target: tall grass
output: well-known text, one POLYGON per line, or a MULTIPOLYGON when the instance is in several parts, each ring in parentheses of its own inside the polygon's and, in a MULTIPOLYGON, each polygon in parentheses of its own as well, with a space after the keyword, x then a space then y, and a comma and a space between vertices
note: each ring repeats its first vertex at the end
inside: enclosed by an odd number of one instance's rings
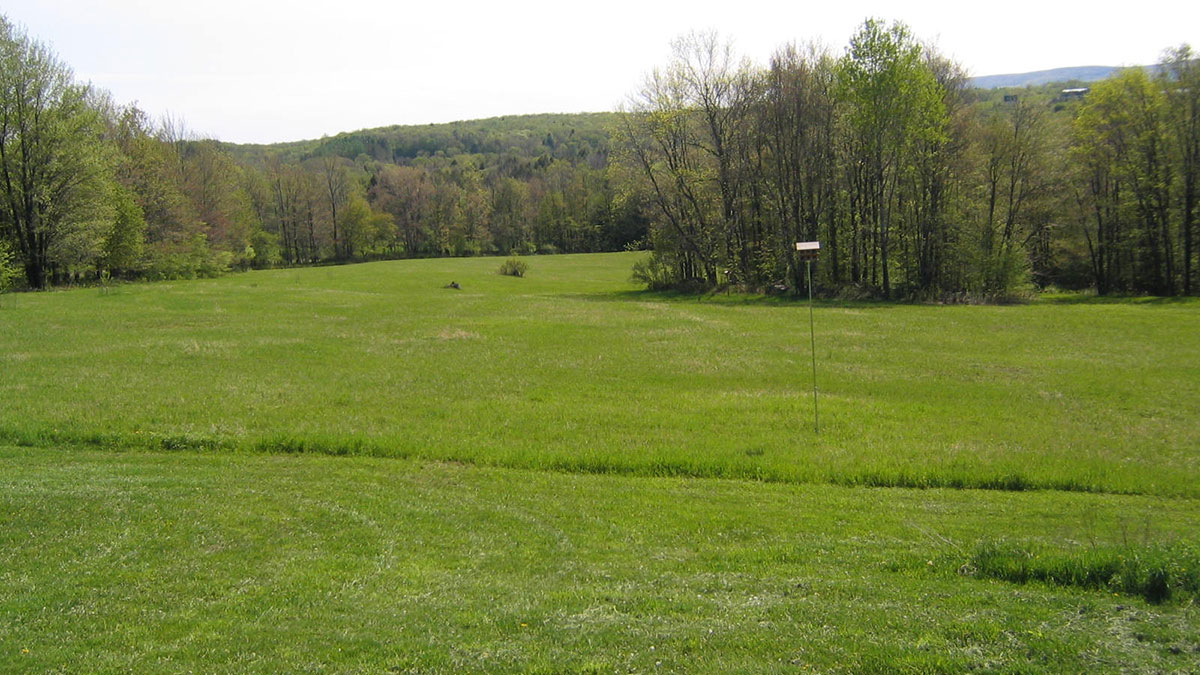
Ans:
POLYGON ((986 540, 978 545, 969 562, 970 570, 981 576, 1023 584, 1033 582, 1109 591, 1142 597, 1149 602, 1158 603, 1173 599, 1184 601, 1200 598, 1200 549, 1187 542, 1163 545, 1083 547, 1071 552, 991 540, 986 540))

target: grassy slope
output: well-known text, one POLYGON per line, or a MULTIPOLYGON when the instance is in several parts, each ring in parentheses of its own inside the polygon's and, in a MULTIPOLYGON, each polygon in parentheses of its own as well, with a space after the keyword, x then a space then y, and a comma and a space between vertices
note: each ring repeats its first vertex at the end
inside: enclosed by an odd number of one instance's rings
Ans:
POLYGON ((0 299, 0 432, 0 533, 0 670, 400 671, 474 669, 868 670, 1184 670, 1200 668, 1200 620, 1193 598, 1158 605, 1101 591, 993 581, 959 573, 980 541, 995 539, 1066 553, 1196 540, 1200 324, 1196 302, 1050 303, 1021 307, 821 306, 817 311, 823 429, 817 438, 808 427, 806 306, 735 298, 681 299, 635 293, 626 280, 630 255, 533 258, 528 279, 500 278, 497 260, 420 261, 247 274, 216 280, 11 296, 0 299), (162 452, 163 447, 278 448, 287 446, 419 457, 418 461, 220 452, 162 452), (867 489, 821 483, 985 484, 1006 482, 1101 492, 867 489), (670 473, 717 477, 765 477, 795 484, 651 476, 670 473), (530 469, 582 469, 644 476, 574 474, 530 469))
POLYGON ((702 301, 638 294, 626 280, 632 256, 618 254, 537 258, 527 279, 498 276, 496 259, 433 260, 255 273, 215 280, 9 297, 0 312, 0 437, 15 442, 68 442, 91 438, 123 445, 293 447, 476 462, 500 466, 883 485, 1053 487, 1080 490, 1200 496, 1200 305, 1194 302, 964 307, 861 305, 819 307, 816 316, 823 434, 812 432, 806 306, 745 302, 735 298, 702 301), (461 292, 440 288, 452 279, 464 285, 461 292))

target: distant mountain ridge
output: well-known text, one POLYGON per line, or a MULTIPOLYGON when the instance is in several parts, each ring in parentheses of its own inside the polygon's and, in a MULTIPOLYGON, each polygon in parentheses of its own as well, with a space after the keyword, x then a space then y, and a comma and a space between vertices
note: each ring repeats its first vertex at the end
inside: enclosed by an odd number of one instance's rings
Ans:
MULTIPOLYGON (((1056 82, 1066 82, 1070 81, 1091 82, 1107 79, 1124 68, 1123 67, 1109 66, 1079 66, 1036 71, 1024 73, 991 75, 970 78, 969 82, 974 88, 989 89, 1013 87, 1038 86, 1056 82)), ((1144 68, 1153 69, 1157 66, 1142 66, 1144 68)))

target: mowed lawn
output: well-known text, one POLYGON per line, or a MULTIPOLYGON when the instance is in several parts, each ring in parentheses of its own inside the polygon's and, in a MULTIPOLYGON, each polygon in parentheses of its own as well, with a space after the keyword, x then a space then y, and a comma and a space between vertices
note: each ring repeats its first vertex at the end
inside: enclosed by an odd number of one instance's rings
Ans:
POLYGON ((159 453, 4 447, 0 457, 0 672, 433 672, 490 671, 703 672, 961 672, 971 669, 1029 672, 1191 671, 1200 666, 1200 617, 1193 598, 1158 603, 1103 590, 985 579, 965 569, 979 540, 998 537, 1061 549, 1089 549, 1193 537, 1200 528, 1200 511, 1193 500, 1044 491, 1022 492, 765 484, 741 480, 579 475, 364 457, 159 453))
POLYGON ((1184 671, 1200 669, 1196 576, 1200 499, 1200 302, 1149 300, 1103 302, 1063 298, 1007 308, 821 302, 815 308, 821 433, 813 433, 807 304, 733 296, 685 297, 642 293, 627 278, 636 254, 532 257, 526 279, 499 276, 499 259, 425 260, 239 274, 219 279, 0 296, 0 671, 651 671, 1184 671), (986 550, 1028 552, 1028 567, 1064 559, 1112 577, 1067 581, 988 572, 986 550), (1174 594, 1126 592, 1118 576, 1159 564, 1174 594))

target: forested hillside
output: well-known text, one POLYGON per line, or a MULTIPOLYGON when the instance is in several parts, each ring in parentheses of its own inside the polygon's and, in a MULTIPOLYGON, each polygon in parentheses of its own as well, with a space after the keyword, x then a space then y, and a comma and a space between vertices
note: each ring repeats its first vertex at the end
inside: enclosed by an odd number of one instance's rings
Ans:
POLYGON ((279 238, 270 245, 268 265, 381 257, 580 252, 618 250, 645 237, 646 220, 636 201, 620 200, 608 176, 609 131, 617 116, 612 113, 520 116, 422 126, 400 126, 347 133, 319 140, 268 146, 223 146, 257 186, 264 228, 279 238))
POLYGON ((886 298, 998 298, 1049 284, 1108 293, 1197 293, 1196 203, 1200 150, 1200 68, 1186 45, 1171 51, 1153 74, 1135 68, 1065 97, 1064 85, 986 90, 971 88, 961 69, 899 25, 866 21, 842 53, 783 45, 766 65, 746 62, 713 34, 689 35, 674 44, 674 58, 648 77, 622 112, 527 116, 362 130, 326 138, 273 145, 237 145, 196 137, 172 120, 159 121, 76 80, 53 53, 5 20, 0 27, 0 191, 0 287, 220 274, 231 269, 407 257, 606 251, 650 247, 654 255, 635 272, 652 287, 733 285, 749 290, 801 285, 794 241, 820 239, 824 250, 816 275, 821 292, 886 298))

